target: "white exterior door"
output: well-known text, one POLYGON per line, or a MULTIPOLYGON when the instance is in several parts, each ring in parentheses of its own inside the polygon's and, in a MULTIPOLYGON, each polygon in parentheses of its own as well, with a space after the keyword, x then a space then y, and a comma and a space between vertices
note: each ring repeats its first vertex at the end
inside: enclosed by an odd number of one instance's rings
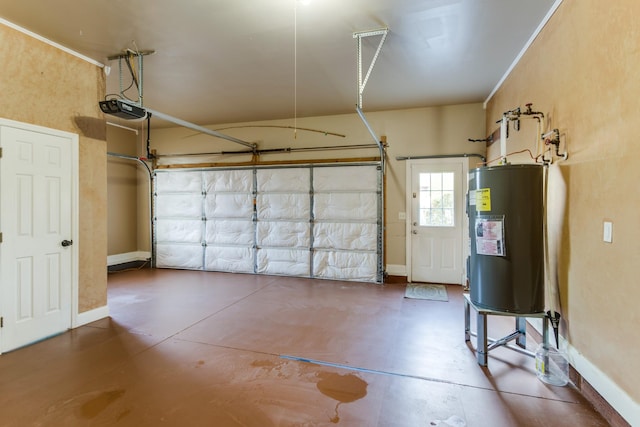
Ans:
POLYGON ((64 331, 71 327, 72 291, 72 184, 72 138, 30 129, 8 126, 0 126, 0 144, 2 148, 2 158, 0 164, 0 228, 3 238, 0 248, 0 307, 3 326, 0 330, 0 352, 5 352, 34 342, 64 331))
POLYGON ((407 225, 407 259, 409 280, 415 282, 462 284, 463 271, 463 243, 464 219, 463 210, 464 192, 463 179, 466 159, 446 159, 444 160, 427 160, 411 162, 407 165, 407 183, 408 195, 407 208, 410 214, 407 225))

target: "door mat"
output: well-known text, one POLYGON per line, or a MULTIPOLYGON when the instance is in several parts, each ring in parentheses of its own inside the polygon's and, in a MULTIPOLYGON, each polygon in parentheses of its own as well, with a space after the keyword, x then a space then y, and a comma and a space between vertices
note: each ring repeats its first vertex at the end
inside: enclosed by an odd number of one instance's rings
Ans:
POLYGON ((405 294, 405 298, 416 299, 432 300, 439 301, 448 301, 448 297, 446 289, 446 286, 442 285, 430 284, 408 284, 406 288, 405 294))

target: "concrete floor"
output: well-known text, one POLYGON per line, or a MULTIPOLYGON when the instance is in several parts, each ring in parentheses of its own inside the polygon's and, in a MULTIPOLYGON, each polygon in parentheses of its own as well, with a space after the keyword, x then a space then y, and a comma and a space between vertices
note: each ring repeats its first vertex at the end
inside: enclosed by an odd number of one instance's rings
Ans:
MULTIPOLYGON (((535 375, 533 358, 502 348, 491 351, 488 368, 479 367, 472 349, 464 341, 463 308, 461 287, 448 286, 449 302, 404 299, 404 286, 368 284, 233 274, 162 270, 136 270, 109 275, 109 305, 111 317, 0 356, 0 426, 300 426, 506 426, 604 426, 608 425, 572 387, 555 387, 544 384, 535 375)), ((512 318, 489 317, 489 332, 493 337, 511 332, 512 318)))

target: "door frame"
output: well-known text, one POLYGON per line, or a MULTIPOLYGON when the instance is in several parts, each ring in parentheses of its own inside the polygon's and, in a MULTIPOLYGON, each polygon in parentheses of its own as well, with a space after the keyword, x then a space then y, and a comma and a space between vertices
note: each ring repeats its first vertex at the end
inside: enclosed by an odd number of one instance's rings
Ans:
POLYGON ((461 255, 460 264, 463 271, 463 277, 466 273, 466 258, 469 252, 468 243, 468 235, 465 239, 465 230, 468 230, 468 218, 466 214, 466 195, 468 191, 469 158, 461 156, 425 156, 424 158, 407 160, 406 169, 405 213, 407 212, 405 235, 405 265, 407 276, 407 282, 412 283, 412 232, 411 219, 413 214, 412 209, 412 170, 414 166, 433 165, 439 165, 449 163, 458 163, 462 165, 462 190, 459 196, 460 207, 465 210, 461 214, 462 218, 461 255))
MULTIPOLYGON (((71 239, 75 243, 68 248, 71 250, 71 290, 70 294, 71 300, 71 317, 69 320, 70 329, 79 326, 78 314, 79 306, 79 193, 79 138, 78 134, 42 126, 25 123, 3 118, 0 118, 0 126, 14 128, 26 131, 61 137, 69 140, 71 155, 71 230, 71 239)), ((2 329, 0 329, 0 340, 3 339, 2 329)), ((0 215, 3 207, 0 204, 0 215)), ((2 251, 2 245, 0 242, 0 251, 2 251)), ((0 161, 0 168, 3 166, 0 161)))

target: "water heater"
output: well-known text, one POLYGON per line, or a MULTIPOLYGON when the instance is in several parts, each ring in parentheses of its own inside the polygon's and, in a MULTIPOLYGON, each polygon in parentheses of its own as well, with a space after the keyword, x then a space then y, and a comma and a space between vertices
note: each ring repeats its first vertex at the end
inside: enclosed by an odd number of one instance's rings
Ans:
POLYGON ((469 172, 469 191, 467 199, 467 208, 469 220, 470 254, 468 270, 471 303, 483 308, 518 314, 540 313, 544 311, 544 281, 543 166, 534 164, 522 165, 507 165, 474 169, 469 172))

